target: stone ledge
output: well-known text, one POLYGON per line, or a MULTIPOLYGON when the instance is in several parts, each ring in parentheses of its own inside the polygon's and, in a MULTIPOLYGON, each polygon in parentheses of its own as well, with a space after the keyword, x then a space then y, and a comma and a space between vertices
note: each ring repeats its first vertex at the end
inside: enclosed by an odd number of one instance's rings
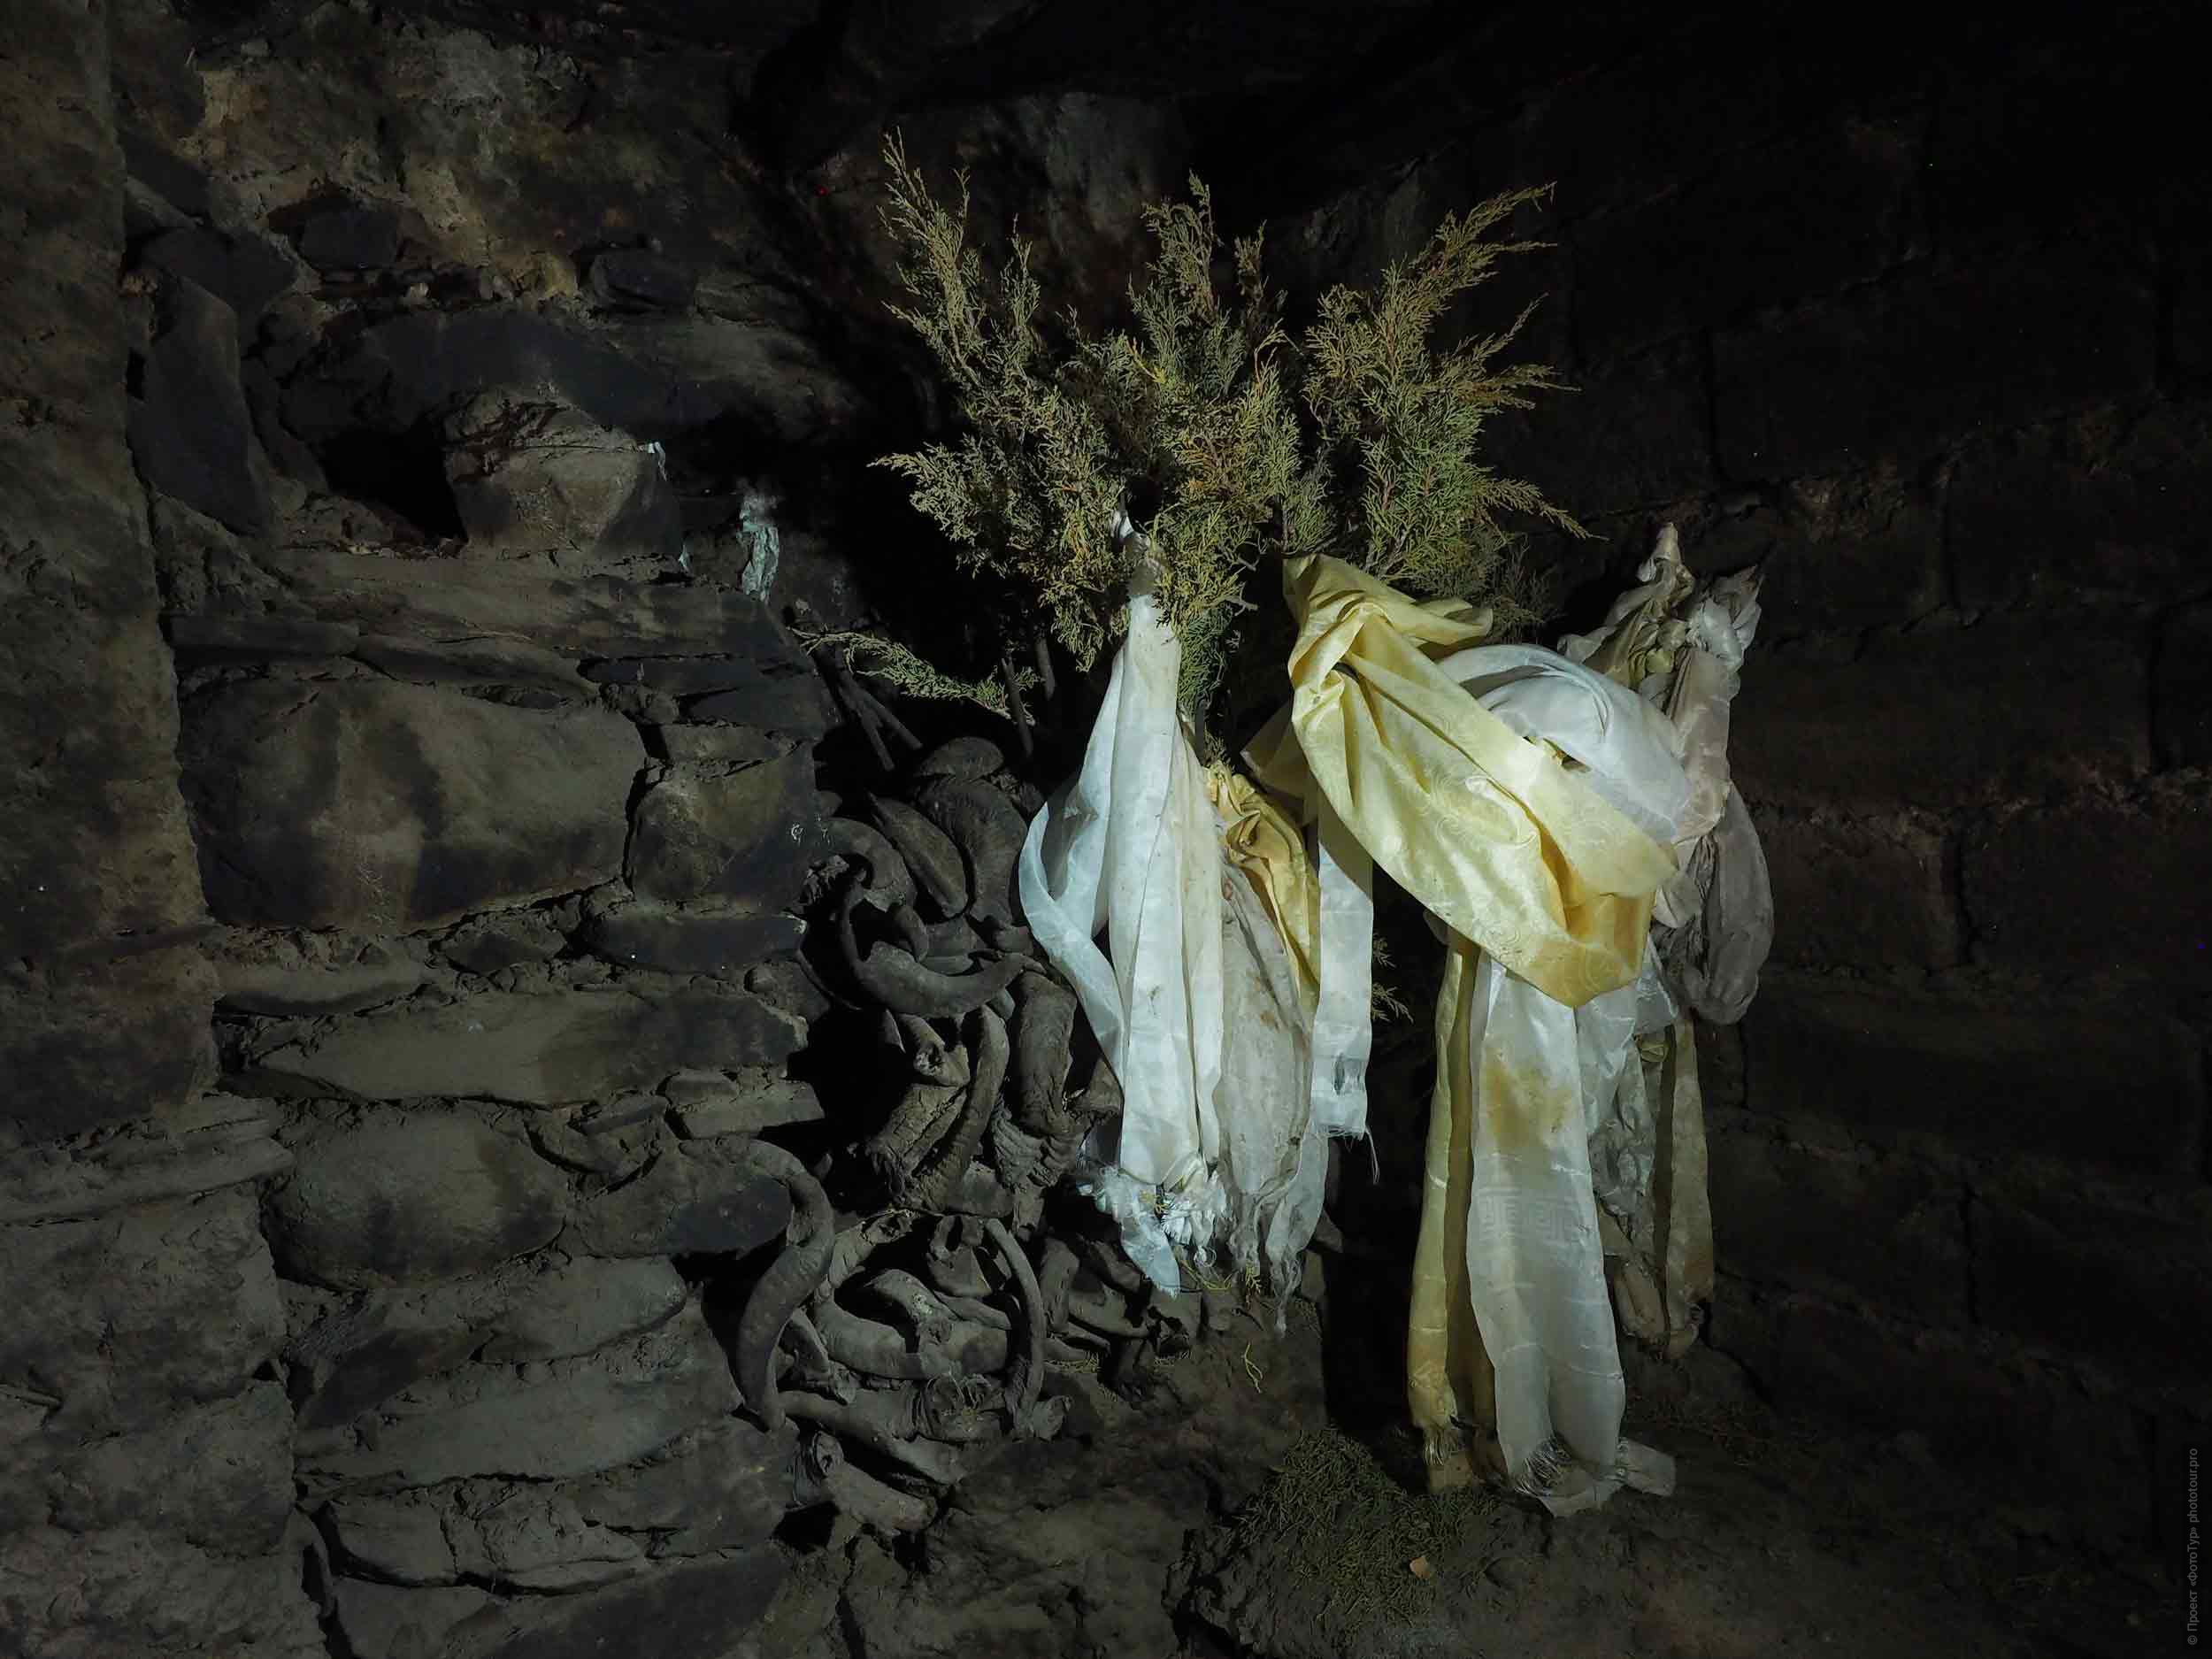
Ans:
POLYGON ((263 1070, 324 1089, 376 1100, 471 1097, 541 1106, 595 1101, 654 1086, 672 1070, 688 1065, 778 1064, 804 1041, 803 1023, 746 992, 692 987, 654 997, 620 989, 529 994, 486 991, 434 1009, 406 1007, 335 1021, 329 1030, 280 1041, 257 1059, 263 1070))
POLYGON ((15 1154, 0 1165, 0 1225, 95 1217, 131 1206, 197 1194, 267 1179, 290 1169, 293 1155, 274 1139, 277 1114, 267 1103, 211 1095, 157 1119, 142 1120, 100 1141, 42 1146, 15 1154))

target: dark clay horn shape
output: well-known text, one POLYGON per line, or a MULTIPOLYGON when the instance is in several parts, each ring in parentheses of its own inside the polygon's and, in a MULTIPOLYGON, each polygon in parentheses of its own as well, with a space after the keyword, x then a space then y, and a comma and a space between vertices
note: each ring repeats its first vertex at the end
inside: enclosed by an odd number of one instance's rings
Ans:
POLYGON ((1010 924, 1018 918, 1017 869, 1027 827, 1019 811, 1007 797, 987 783, 971 779, 942 778, 930 780, 914 796, 919 812, 959 847, 972 877, 972 910, 977 917, 1010 924))
POLYGON ((1014 987, 1017 1008, 1012 1067, 1015 1086, 1014 1110, 1018 1122, 1033 1133, 1056 1133, 1067 1127, 1068 1113, 1064 1097, 1077 1007, 1075 994, 1038 972, 1021 973, 1014 987))
POLYGON ((969 907, 967 876, 960 849, 942 831, 913 808, 901 802, 872 795, 868 803, 884 834, 897 849, 918 884, 938 907, 942 915, 949 917, 964 913, 969 907))
POLYGON ((850 902, 841 909, 839 922, 841 952, 852 979, 864 995, 895 1012, 927 1018, 960 1018, 980 1007, 1009 987, 1028 964, 1021 956, 1007 956, 958 975, 942 973, 926 965, 910 952, 886 941, 878 941, 863 956, 852 924, 850 902))
POLYGON ((825 840, 832 852, 864 864, 867 872, 864 886, 873 895, 893 905, 912 905, 917 894, 913 876, 895 845, 876 828, 850 818, 833 817, 825 825, 825 840))
POLYGON ((979 1029, 973 1043, 973 1072, 966 1101, 951 1131, 908 1185, 901 1201, 908 1207, 926 1212, 940 1211, 979 1152, 1009 1067, 1010 1047, 1003 1022, 987 1009, 978 1009, 972 1016, 979 1029))
POLYGON ((774 1352, 787 1322, 819 1286, 828 1267, 834 1237, 834 1213, 823 1188, 794 1155, 770 1143, 757 1141, 748 1150, 749 1161, 787 1185, 795 1208, 788 1244, 755 1285, 741 1316, 734 1346, 736 1379, 747 1402, 770 1431, 780 1428, 786 1416, 772 1371, 774 1352))

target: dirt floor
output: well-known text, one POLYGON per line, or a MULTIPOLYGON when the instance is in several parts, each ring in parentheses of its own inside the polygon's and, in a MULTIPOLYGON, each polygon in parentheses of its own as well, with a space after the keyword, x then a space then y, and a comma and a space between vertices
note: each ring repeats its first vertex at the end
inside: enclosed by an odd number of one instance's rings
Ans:
POLYGON ((1250 1317, 1152 1372, 1133 1401, 1081 1374, 1056 1379, 1071 1401, 1068 1431, 1054 1444, 1010 1448, 962 1485, 926 1532, 891 1541, 841 1527, 796 1550, 790 1582, 739 1659, 1330 1659, 1546 1655, 1550 1659, 1782 1659, 1795 1655, 2109 1659, 2159 1651, 2153 1618, 2173 1594, 2140 1574, 2030 1533, 1933 1462, 1914 1436, 1875 1437, 1767 1411, 1725 1362, 1706 1350, 1632 1405, 1630 1432, 1678 1459, 1678 1489, 1664 1500, 1624 1491, 1600 1511, 1555 1520, 1531 1504, 1482 1492, 1435 1500, 1409 1489, 1416 1449, 1382 1404, 1325 1358, 1318 1311, 1302 1302, 1280 1337, 1250 1317))

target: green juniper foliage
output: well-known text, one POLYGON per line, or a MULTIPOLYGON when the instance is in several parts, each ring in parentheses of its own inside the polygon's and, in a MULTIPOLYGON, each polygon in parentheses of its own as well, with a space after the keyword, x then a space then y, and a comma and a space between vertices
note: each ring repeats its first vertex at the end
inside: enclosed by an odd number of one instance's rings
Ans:
MULTIPOLYGON (((881 680, 902 695, 929 701, 970 702, 1004 718, 1009 713, 1008 692, 1002 680, 989 679, 969 680, 947 673, 896 640, 863 631, 812 631, 798 628, 794 634, 809 652, 826 648, 844 650, 854 672, 881 680)), ((1019 687, 1025 694, 1038 686, 1039 677, 1033 670, 1022 670, 1016 678, 1019 687)))
POLYGON ((1016 235, 995 283, 966 237, 967 179, 953 208, 939 204, 895 137, 886 148, 890 197, 884 219, 907 255, 900 274, 911 303, 894 309, 928 344, 954 393, 966 428, 956 441, 880 459, 910 480, 914 503, 948 534, 968 566, 994 571, 1033 595, 1060 643, 1087 667, 1118 634, 1135 558, 1149 557, 1163 617, 1184 645, 1183 710, 1202 728, 1255 570, 1279 558, 1331 551, 1420 596, 1454 595, 1494 607, 1501 625, 1524 619, 1508 514, 1531 514, 1574 534, 1586 533, 1530 484, 1498 478, 1474 458, 1483 419, 1559 382, 1541 365, 1492 365, 1521 326, 1439 351, 1429 336, 1452 299, 1486 279, 1498 257, 1537 245, 1485 241, 1486 233, 1543 191, 1517 191, 1445 220, 1422 254, 1388 268, 1376 289, 1333 288, 1302 342, 1293 343, 1262 273, 1259 236, 1233 243, 1231 291, 1217 281, 1217 238, 1210 194, 1194 177, 1189 202, 1156 204, 1145 213, 1157 251, 1129 293, 1130 326, 1092 337, 1069 314, 1062 347, 1047 344, 1027 246, 1016 235), (1115 534, 1125 511, 1142 534, 1141 549, 1115 534))

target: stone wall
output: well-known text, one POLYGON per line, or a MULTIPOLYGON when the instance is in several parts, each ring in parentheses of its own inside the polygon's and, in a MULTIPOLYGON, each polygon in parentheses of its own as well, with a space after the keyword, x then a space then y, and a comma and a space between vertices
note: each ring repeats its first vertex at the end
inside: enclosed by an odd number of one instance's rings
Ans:
POLYGON ((1621 50, 1602 68, 1492 95, 1479 114, 1446 117, 1417 89, 1469 68, 1447 58, 1374 99, 1368 128, 1317 134, 1317 167, 1342 175, 1407 159, 1277 226, 1271 242, 1311 280, 1368 273, 1414 247, 1440 214, 1505 188, 1556 180, 1556 196, 1525 228, 1552 242, 1483 294, 1471 321, 1492 329, 1544 291, 1525 346, 1580 388, 1494 427, 1491 453, 1585 517, 1598 541, 1540 545, 1579 624, 1671 518, 1701 570, 1763 566, 1765 617, 1738 706, 1733 753, 1771 865, 1778 921, 1773 963, 1741 1031, 1712 1033, 1712 1198, 1723 1286, 1708 1335, 1778 1396, 1916 1427, 2008 1479, 2023 1506, 2127 1540, 2147 1536, 2161 1450, 2205 1426, 2192 1371, 2212 1302, 2212 1189, 2206 1186, 2205 992, 2212 987, 2212 779, 2202 648, 2212 627, 2212 364, 2203 350, 2202 180, 2162 163, 2183 142, 2137 8, 2122 8, 2103 43, 1932 35, 1910 54, 1829 41, 1814 52, 1741 24, 1621 50))
MULTIPOLYGON (((668 1659, 726 1652, 776 1592, 802 1436, 741 1417, 731 1322, 793 1218, 787 1188, 749 1156, 764 1130, 805 1145, 825 1107, 787 1065, 827 1003, 799 960, 810 872, 829 855, 813 750, 834 718, 828 688, 775 616, 795 601, 835 625, 870 600, 822 527, 909 389, 897 360, 849 342, 887 332, 888 269, 868 198, 806 198, 764 182, 728 136, 727 55, 607 64, 341 5, 272 16, 270 35, 195 35, 157 0, 131 0, 111 16, 34 5, 0 59, 10 108, 29 111, 6 271, 0 562, 14 677, 0 719, 30 764, 10 771, 7 944, 0 973, 0 1276, 12 1301, 0 1346, 0 1651, 534 1656, 604 1652, 647 1629, 668 1659), (844 480, 826 505, 790 503, 814 476, 844 480)), ((933 169, 975 148, 1038 156, 1020 188, 1064 197, 1048 257, 1114 271, 1173 123, 1141 109, 1107 122, 1079 96, 922 117, 913 141, 933 169), (1126 197, 1071 188, 1065 171, 1110 170, 1126 197)))
POLYGON ((12 671, 0 702, 5 907, 0 937, 0 1276, 8 1304, 0 1351, 0 1651, 65 1656, 207 1652, 319 1655, 324 1649, 301 1584, 285 1394, 273 1371, 285 1318, 251 1185, 287 1163, 265 1109, 204 1092, 216 1070, 208 1026, 214 980, 196 946, 207 925, 176 776, 176 692, 157 629, 154 559, 126 440, 127 328, 115 280, 124 249, 124 163, 106 19, 99 9, 32 0, 11 10, 0 81, 12 137, 0 309, 0 626, 12 671))

